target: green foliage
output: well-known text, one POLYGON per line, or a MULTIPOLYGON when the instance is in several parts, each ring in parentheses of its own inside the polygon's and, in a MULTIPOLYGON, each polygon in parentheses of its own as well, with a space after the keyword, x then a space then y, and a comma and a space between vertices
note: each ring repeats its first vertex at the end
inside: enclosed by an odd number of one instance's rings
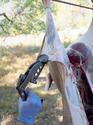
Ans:
MULTIPOLYGON (((15 1, 10 1, 10 3, 13 2, 13 8, 11 8, 11 12, 13 9, 13 13, 11 18, 11 15, 9 16, 10 20, 13 16, 13 24, 9 24, 11 23, 5 19, 5 18, 0 21, 0 25, 1 23, 3 27, 6 32, 7 28, 11 36, 13 33, 13 35, 25 33, 26 34, 34 33, 39 32, 41 32, 45 30, 45 13, 42 2, 41 0, 25 0, 27 1, 21 0, 17 0, 15 1)), ((53 8, 54 7, 50 7, 52 8, 52 12, 55 12, 55 7, 53 8)), ((51 6, 55 6, 52 2, 51 6)), ((7 34, 3 32, 3 35, 7 34)), ((0 34, 1 36, 2 34, 2 33, 0 34)))
POLYGON ((70 43, 71 45, 71 42, 64 42, 63 45, 66 49, 70 43))
MULTIPOLYGON (((11 35, 24 34, 37 33, 45 31, 45 12, 42 4, 42 0, 6 0, 0 0, 1 4, 2 4, 2 8, 4 7, 7 1, 7 5, 8 9, 10 6, 10 11, 9 11, 6 9, 0 9, 7 14, 9 18, 13 20, 13 24, 8 21, 7 19, 3 18, 0 19, 0 24, 2 24, 3 28, 3 30, 1 26, 0 29, 0 36, 2 36, 6 35, 6 32, 9 36, 8 31, 10 34, 11 35)), ((56 24, 57 30, 59 30, 60 31, 65 29, 66 28, 81 28, 83 25, 84 27, 89 25, 90 15, 90 11, 85 9, 82 9, 80 8, 67 5, 54 2, 51 2, 51 8, 55 24, 56 24)), ((83 0, 66 0, 66 1, 74 3, 81 5, 89 6, 91 5, 89 1, 87 0, 81 1, 83 0)))
POLYGON ((9 0, 0 0, 0 3, 5 3, 9 2, 9 0))

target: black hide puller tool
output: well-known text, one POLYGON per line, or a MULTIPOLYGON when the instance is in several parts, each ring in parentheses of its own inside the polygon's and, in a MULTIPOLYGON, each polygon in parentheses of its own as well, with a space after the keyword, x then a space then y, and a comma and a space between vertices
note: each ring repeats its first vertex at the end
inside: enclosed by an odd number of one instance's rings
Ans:
POLYGON ((45 63, 46 65, 48 61, 48 56, 46 55, 42 55, 38 56, 38 57, 35 62, 31 64, 24 74, 20 74, 17 85, 16 89, 17 89, 19 94, 24 102, 25 100, 26 102, 27 96, 27 95, 25 91, 25 89, 28 83, 30 82, 36 84, 37 82, 36 81, 39 76, 41 72, 44 67, 45 63))

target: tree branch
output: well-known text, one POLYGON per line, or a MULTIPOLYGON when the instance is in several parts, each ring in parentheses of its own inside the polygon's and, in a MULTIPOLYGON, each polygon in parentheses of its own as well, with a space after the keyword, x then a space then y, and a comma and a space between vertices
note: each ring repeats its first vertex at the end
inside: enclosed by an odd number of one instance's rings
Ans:
POLYGON ((9 34, 9 32, 5 31, 3 25, 1 23, 0 26, 2 28, 3 32, 6 32, 4 33, 9 34))
POLYGON ((4 16, 9 22, 13 23, 13 21, 5 14, 7 13, 1 13, 0 16, 4 16))
POLYGON ((12 19, 12 20, 17 16, 21 14, 23 10, 21 10, 17 13, 16 13, 12 19))
MULTIPOLYGON (((7 13, 0 13, 0 16, 4 16, 8 21, 14 25, 16 25, 14 26, 23 32, 21 33, 23 33, 27 34, 27 32, 22 30, 20 27, 13 23, 15 22, 9 18, 6 14, 7 13)), ((9 34, 9 33, 5 31, 2 24, 0 25, 2 29, 4 32, 9 34)), ((15 15, 12 19, 16 17, 16 16, 22 12, 21 10, 19 13, 15 15)), ((8 32, 8 29, 7 30, 8 32)))

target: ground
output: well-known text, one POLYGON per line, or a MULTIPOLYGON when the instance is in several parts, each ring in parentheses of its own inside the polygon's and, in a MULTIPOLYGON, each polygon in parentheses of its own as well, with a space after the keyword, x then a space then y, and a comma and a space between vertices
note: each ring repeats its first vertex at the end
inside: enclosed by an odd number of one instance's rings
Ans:
MULTIPOLYGON (((11 48, 7 47, 8 48, 2 47, 0 47, 0 125, 15 125, 17 117, 18 117, 18 101, 19 97, 18 93, 16 89, 17 81, 20 74, 24 73, 30 64, 34 62, 37 56, 40 49, 40 47, 32 46, 24 46, 26 47, 19 45, 21 46, 16 46, 11 48)), ((44 92, 44 88, 46 83, 46 73, 48 70, 48 66, 46 65, 43 70, 40 76, 37 81, 37 84, 35 85, 31 83, 29 83, 28 87, 36 94, 42 98, 44 99, 43 105, 41 110, 35 118, 35 125, 62 125, 62 111, 63 113, 62 106, 61 95, 58 90, 54 82, 51 88, 48 92, 44 92)))

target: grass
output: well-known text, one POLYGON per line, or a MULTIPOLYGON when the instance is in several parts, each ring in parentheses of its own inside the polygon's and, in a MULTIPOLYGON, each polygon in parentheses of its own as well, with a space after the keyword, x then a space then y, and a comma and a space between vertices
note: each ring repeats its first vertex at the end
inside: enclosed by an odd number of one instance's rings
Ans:
MULTIPOLYGON (((24 73, 30 64, 34 62, 37 56, 40 49, 40 47, 26 46, 27 47, 23 46, 19 45, 21 46, 16 46, 11 49, 11 48, 0 47, 0 121, 1 125, 15 125, 18 114, 18 102, 19 96, 15 88, 16 88, 17 81, 20 74, 24 73)), ((45 78, 47 70, 48 72, 48 68, 49 67, 45 66, 40 76, 37 81, 37 83, 36 85, 29 83, 28 87, 36 94, 42 98, 44 99, 43 106, 41 110, 38 114, 35 119, 35 125, 62 125, 62 107, 61 96, 55 84, 53 84, 51 88, 48 92, 44 92, 44 87, 46 83, 46 79, 45 78)))

